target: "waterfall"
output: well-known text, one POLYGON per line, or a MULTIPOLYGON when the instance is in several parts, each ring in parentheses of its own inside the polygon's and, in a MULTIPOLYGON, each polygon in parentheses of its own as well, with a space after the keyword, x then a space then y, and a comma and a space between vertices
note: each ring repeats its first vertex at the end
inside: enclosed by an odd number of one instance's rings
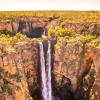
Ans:
POLYGON ((46 32, 44 28, 43 35, 46 35, 46 32))
POLYGON ((48 45, 47 58, 47 67, 48 65, 47 70, 47 85, 48 97, 47 95, 48 99, 49 100, 53 99, 52 98, 52 93, 51 80, 51 45, 50 41, 48 41, 48 45))
POLYGON ((46 80, 46 75, 45 62, 44 53, 43 46, 42 42, 38 43, 40 44, 40 59, 41 67, 41 71, 42 83, 41 81, 42 85, 42 92, 43 100, 47 100, 47 91, 46 82, 47 78, 46 80))
POLYGON ((44 53, 43 45, 42 42, 39 43, 40 47, 40 57, 41 71, 41 75, 42 83, 41 81, 42 85, 42 92, 43 100, 52 100, 52 93, 51 80, 51 43, 52 42, 48 41, 48 45, 47 56, 47 60, 45 60, 44 53))

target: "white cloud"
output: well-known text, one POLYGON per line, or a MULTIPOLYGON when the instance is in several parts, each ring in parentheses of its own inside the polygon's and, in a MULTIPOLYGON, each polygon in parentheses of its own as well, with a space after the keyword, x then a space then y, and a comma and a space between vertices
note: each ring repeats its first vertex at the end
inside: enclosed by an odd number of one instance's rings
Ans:
POLYGON ((100 0, 0 0, 0 11, 7 11, 16 10, 14 11, 19 10, 100 10, 100 0))

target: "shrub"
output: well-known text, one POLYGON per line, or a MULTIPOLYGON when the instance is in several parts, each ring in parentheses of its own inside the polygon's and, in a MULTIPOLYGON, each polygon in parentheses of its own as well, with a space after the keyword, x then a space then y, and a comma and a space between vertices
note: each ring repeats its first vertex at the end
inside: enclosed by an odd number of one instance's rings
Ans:
POLYGON ((67 36, 71 37, 72 36, 76 36, 76 32, 71 28, 63 28, 59 26, 54 27, 56 28, 50 28, 48 31, 48 36, 51 37, 63 37, 67 36))
POLYGON ((0 34, 3 34, 13 36, 14 34, 15 33, 11 32, 5 28, 0 34))
POLYGON ((85 25, 81 32, 81 34, 86 35, 91 35, 92 33, 91 31, 90 33, 89 26, 85 25))

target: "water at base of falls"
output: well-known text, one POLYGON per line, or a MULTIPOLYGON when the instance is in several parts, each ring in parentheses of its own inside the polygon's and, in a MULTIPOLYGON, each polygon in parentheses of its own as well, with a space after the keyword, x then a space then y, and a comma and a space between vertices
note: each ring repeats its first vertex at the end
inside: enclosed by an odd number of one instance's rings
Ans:
POLYGON ((41 75, 42 83, 41 81, 42 85, 42 92, 43 100, 52 100, 52 93, 51 80, 51 43, 52 42, 48 41, 48 46, 47 55, 47 59, 45 62, 44 52, 43 43, 41 42, 39 43, 40 47, 40 57, 41 71, 41 75), (47 64, 47 69, 46 67, 47 64))

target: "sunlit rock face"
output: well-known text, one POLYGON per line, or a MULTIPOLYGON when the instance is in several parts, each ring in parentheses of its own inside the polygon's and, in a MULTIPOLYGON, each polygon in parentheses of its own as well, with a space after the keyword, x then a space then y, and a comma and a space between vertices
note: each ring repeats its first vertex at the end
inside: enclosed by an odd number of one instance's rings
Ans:
POLYGON ((80 45, 82 44, 79 44, 75 43, 77 44, 71 43, 67 44, 69 43, 67 43, 63 40, 58 40, 58 41, 55 47, 55 58, 54 67, 53 69, 55 70, 53 70, 56 81, 60 86, 62 79, 63 75, 64 76, 67 78, 71 79, 73 85, 73 89, 77 88, 76 87, 76 79, 78 68, 79 57, 81 52, 82 52, 82 47, 80 45))
POLYGON ((95 66, 96 72, 96 79, 94 85, 94 89, 96 93, 97 97, 98 100, 100 99, 100 49, 94 49, 94 59, 93 57, 95 66))
POLYGON ((0 23, 0 32, 1 32, 6 29, 11 32, 16 34, 17 33, 19 32, 26 35, 27 36, 32 38, 35 37, 36 38, 41 37, 41 36, 45 30, 46 33, 47 31, 47 26, 49 19, 45 17, 20 17, 18 18, 16 17, 14 18, 10 21, 6 21, 5 19, 5 21, 0 23))
POLYGON ((24 43, 26 44, 18 45, 15 46, 13 51, 12 52, 8 52, 7 49, 9 47, 3 46, 5 45, 0 45, 0 55, 1 53, 0 60, 0 85, 1 83, 0 88, 0 100, 21 100, 19 99, 24 100, 30 100, 32 99, 31 94, 38 86, 37 79, 37 73, 38 51, 36 44, 37 43, 24 43))
POLYGON ((38 79, 37 81, 38 77, 38 64, 39 60, 38 55, 39 53, 38 48, 38 44, 36 43, 24 43, 26 44, 19 45, 15 47, 17 51, 21 54, 22 60, 23 61, 22 64, 23 65, 26 78, 26 82, 27 81, 30 93, 34 92, 38 87, 39 89, 38 79), (34 89, 33 87, 34 85, 34 89))
POLYGON ((0 31, 5 30, 3 29, 8 29, 11 33, 13 31, 12 27, 11 22, 7 23, 6 21, 6 23, 4 22, 2 23, 0 23, 0 31))
POLYGON ((70 28, 74 30, 78 33, 82 34, 82 30, 84 29, 88 29, 89 31, 93 32, 94 36, 95 34, 95 30, 98 31, 96 30, 100 30, 100 23, 84 23, 80 22, 80 23, 75 22, 73 23, 64 21, 67 19, 63 19, 62 21, 59 20, 60 17, 54 18, 56 17, 47 18, 49 17, 39 17, 35 16, 31 17, 27 16, 23 16, 19 17, 13 17, 12 20, 7 20, 0 22, 0 32, 1 32, 6 29, 10 32, 15 33, 15 34, 19 32, 26 35, 27 36, 33 38, 37 38, 42 36, 43 33, 44 35, 44 30, 47 35, 49 28, 53 27, 60 26, 64 28, 69 28, 70 30, 70 28), (55 21, 55 19, 58 19, 58 20, 55 21))
POLYGON ((58 95, 60 96, 61 100, 69 100, 71 99, 67 99, 72 97, 72 99, 71 100, 91 100, 92 96, 94 96, 94 100, 97 98, 96 92, 97 94, 99 93, 98 87, 99 89, 99 76, 100 76, 98 72, 99 72, 99 65, 100 67, 99 60, 100 62, 99 55, 99 49, 87 49, 82 42, 66 42, 66 40, 59 38, 55 46, 55 56, 53 70, 53 76, 54 80, 53 81, 55 92, 54 94, 57 96, 58 95), (97 91, 97 92, 95 90, 94 92, 94 87, 97 91), (89 94, 92 93, 93 93, 93 95, 89 94), (97 55, 96 53, 97 51, 97 55))
POLYGON ((63 27, 66 28, 70 28, 74 29, 78 32, 80 33, 82 30, 82 29, 87 27, 90 31, 93 31, 97 29, 100 29, 100 23, 95 23, 97 24, 91 23, 66 23, 68 22, 64 23, 63 27))
MULTIPOLYGON (((92 100, 89 98, 92 98, 90 94, 91 93, 93 93, 94 99, 95 100, 99 100, 100 94, 99 90, 100 86, 100 76, 100 67, 99 69, 100 63, 100 49, 96 48, 87 48, 83 43, 79 41, 75 42, 67 42, 66 39, 58 38, 55 42, 55 39, 51 39, 51 59, 52 65, 51 63, 52 71, 52 75, 51 73, 52 79, 52 94, 54 99, 57 100, 92 100)), ((3 44, 0 44, 0 93, 0 99, 3 100, 1 99, 7 100, 8 98, 11 100, 11 99, 16 100, 31 100, 33 97, 33 100, 41 100, 41 86, 40 65, 40 55, 39 46, 37 42, 32 42, 26 43, 28 42, 23 42, 20 44, 16 44, 13 48, 8 50, 8 46, 3 44)), ((44 41, 43 42, 44 48, 44 52, 48 51, 47 50, 47 40, 46 40, 44 41)), ((47 56, 45 54, 45 60, 47 56)))

